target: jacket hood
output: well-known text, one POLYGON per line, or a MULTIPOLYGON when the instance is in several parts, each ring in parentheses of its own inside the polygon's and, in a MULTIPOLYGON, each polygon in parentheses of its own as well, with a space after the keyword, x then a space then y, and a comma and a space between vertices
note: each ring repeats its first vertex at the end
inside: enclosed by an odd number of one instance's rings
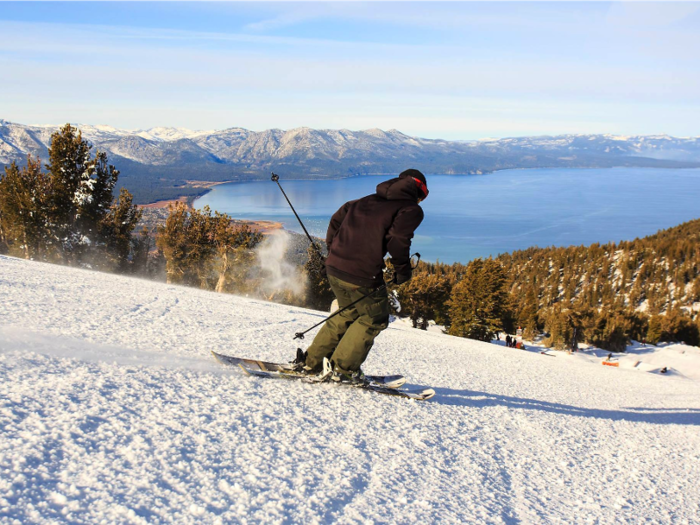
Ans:
POLYGON ((411 200, 417 203, 419 196, 419 191, 414 180, 409 177, 391 179, 382 183, 377 186, 376 191, 377 195, 388 200, 411 200))

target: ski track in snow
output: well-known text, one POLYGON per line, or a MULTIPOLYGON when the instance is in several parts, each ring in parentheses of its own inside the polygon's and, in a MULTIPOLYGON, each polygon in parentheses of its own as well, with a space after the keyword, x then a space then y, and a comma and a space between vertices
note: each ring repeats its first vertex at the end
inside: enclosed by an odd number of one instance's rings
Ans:
POLYGON ((397 322, 379 337, 364 370, 369 373, 403 373, 410 383, 434 386, 438 395, 428 402, 415 402, 334 386, 260 379, 217 365, 209 351, 287 362, 294 355, 293 333, 322 319, 322 313, 243 298, 0 256, 0 523, 553 523, 700 523, 700 383, 681 377, 666 377, 570 359, 552 359, 536 354, 409 328, 397 322))

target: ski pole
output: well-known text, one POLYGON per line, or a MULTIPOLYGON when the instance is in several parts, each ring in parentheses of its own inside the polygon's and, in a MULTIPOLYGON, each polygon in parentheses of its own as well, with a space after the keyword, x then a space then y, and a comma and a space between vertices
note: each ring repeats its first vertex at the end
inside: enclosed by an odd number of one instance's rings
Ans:
MULTIPOLYGON (((368 293, 342 308, 338 310, 323 320, 319 322, 305 331, 296 333, 294 339, 304 339, 304 335, 310 331, 317 327, 361 301, 373 295, 378 292, 387 288, 386 283, 368 293)), ((411 258, 416 257, 417 261, 415 266, 412 266, 412 271, 417 267, 420 260, 420 253, 417 252, 411 256, 411 258)))
POLYGON ((279 176, 273 172, 272 173, 271 181, 276 182, 283 194, 289 205, 299 222, 303 230, 309 239, 311 243, 319 255, 323 258, 323 255, 320 249, 316 244, 303 223, 279 182, 279 176))
POLYGON ((386 284, 383 285, 375 289, 369 293, 359 298, 341 309, 338 310, 326 318, 303 332, 296 332, 294 339, 304 339, 305 334, 329 320, 352 306, 365 299, 373 295, 379 291, 386 289, 386 284))

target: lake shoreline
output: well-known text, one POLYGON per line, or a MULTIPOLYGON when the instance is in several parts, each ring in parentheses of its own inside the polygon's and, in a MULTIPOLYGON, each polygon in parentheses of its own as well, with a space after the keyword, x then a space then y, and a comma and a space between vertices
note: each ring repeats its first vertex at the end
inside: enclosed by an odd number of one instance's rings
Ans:
MULTIPOLYGON (((190 210, 194 209, 194 202, 209 193, 215 186, 242 181, 222 181, 218 182, 198 181, 186 181, 190 184, 189 187, 194 188, 200 187, 204 189, 201 194, 193 195, 180 196, 174 199, 165 199, 146 204, 136 205, 139 210, 162 210, 178 204, 183 204, 190 210), (201 183, 201 186, 196 185, 201 183)), ((266 235, 284 229, 282 222, 254 219, 238 219, 232 218, 232 222, 236 225, 247 225, 252 229, 256 230, 266 235)))

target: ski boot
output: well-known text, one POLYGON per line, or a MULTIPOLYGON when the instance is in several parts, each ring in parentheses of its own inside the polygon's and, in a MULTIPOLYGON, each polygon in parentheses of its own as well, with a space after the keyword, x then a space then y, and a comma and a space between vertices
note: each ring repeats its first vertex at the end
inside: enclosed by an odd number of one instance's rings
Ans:
POLYGON ((301 348, 297 348, 297 352, 296 357, 289 365, 289 370, 298 374, 311 376, 319 374, 322 370, 322 368, 313 369, 309 367, 305 364, 306 362, 307 352, 303 351, 301 348))
POLYGON ((355 386, 370 384, 369 383, 361 369, 354 371, 343 371, 333 364, 332 365, 332 373, 329 379, 332 381, 355 386))
POLYGON ((297 348, 296 352, 296 356, 294 360, 289 363, 288 369, 295 372, 302 372, 305 365, 306 357, 306 353, 301 348, 297 348))

